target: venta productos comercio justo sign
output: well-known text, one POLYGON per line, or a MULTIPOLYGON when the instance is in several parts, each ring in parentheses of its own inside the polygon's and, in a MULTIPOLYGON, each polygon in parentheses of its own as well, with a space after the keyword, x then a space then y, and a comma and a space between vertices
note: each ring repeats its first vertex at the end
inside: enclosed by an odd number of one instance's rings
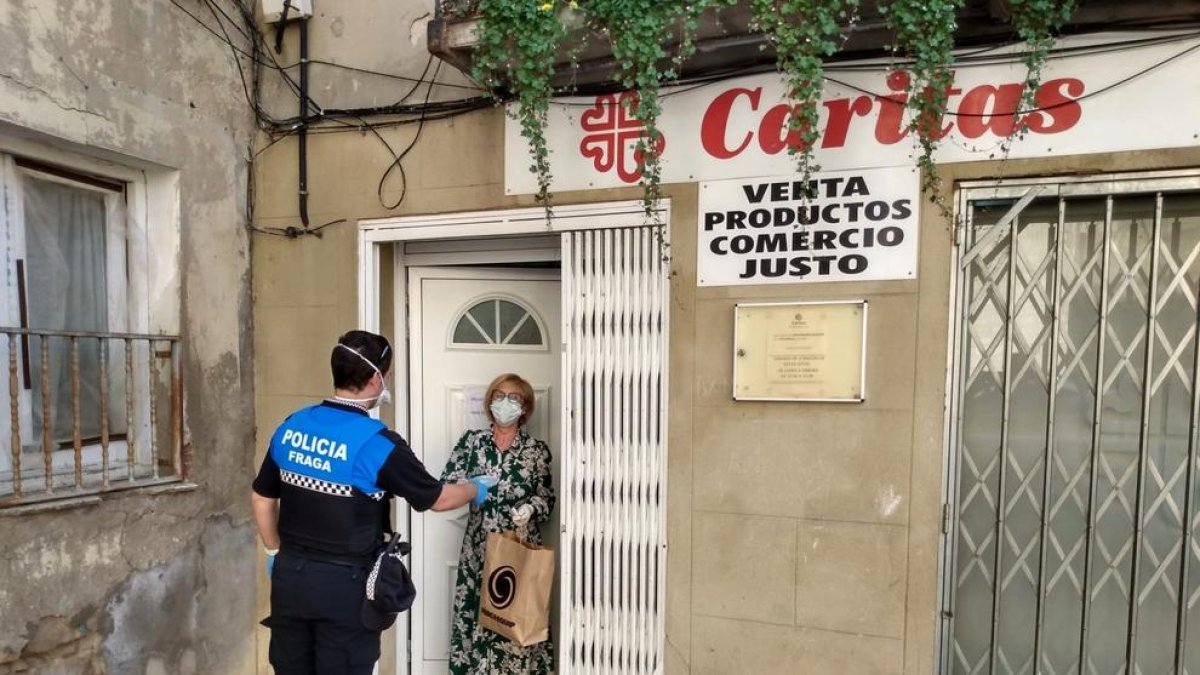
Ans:
POLYGON ((700 185, 697 283, 701 286, 915 278, 917 257, 917 207, 919 199, 918 175, 909 167, 818 173, 805 183, 794 174, 770 178, 706 182, 700 185))

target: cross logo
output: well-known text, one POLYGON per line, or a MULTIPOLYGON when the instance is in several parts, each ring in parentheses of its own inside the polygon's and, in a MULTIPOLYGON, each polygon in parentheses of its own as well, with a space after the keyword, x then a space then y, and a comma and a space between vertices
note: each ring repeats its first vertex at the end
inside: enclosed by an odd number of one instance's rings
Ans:
MULTIPOLYGON (((581 125, 586 134, 580 144, 580 151, 583 156, 591 159, 597 172, 606 173, 616 168, 619 177, 623 182, 632 184, 641 179, 644 159, 643 154, 637 147, 639 141, 647 137, 647 133, 643 124, 632 114, 638 103, 637 93, 627 91, 619 95, 605 94, 597 97, 592 107, 581 115, 581 125)), ((660 133, 655 143, 657 152, 660 156, 665 147, 665 139, 660 133)))

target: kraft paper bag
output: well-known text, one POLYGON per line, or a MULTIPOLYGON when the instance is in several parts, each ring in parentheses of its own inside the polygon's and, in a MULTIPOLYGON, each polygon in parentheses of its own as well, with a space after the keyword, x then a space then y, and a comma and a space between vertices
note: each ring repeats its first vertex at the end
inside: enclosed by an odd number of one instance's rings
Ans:
POLYGON ((480 625, 522 646, 537 644, 549 638, 550 603, 555 569, 554 550, 525 543, 513 532, 489 533, 486 541, 485 560, 480 597, 480 625))

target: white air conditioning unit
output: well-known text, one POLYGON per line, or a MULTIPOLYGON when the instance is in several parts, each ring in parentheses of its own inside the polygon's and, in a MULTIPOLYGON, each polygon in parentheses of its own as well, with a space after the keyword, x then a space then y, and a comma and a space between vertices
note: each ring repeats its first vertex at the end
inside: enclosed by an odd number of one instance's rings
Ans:
POLYGON ((312 17, 312 0, 260 0, 264 23, 278 23, 284 14, 285 1, 289 6, 286 13, 286 20, 290 20, 312 17))

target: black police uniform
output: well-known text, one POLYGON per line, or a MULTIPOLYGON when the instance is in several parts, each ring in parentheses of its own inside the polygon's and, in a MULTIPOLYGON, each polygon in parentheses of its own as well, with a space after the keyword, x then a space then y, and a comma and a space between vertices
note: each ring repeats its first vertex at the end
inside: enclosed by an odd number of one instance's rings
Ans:
POLYGON ((390 528, 390 498, 394 495, 404 499, 419 512, 434 506, 443 486, 424 469, 403 438, 356 406, 327 401, 295 412, 276 431, 252 489, 263 497, 279 499, 279 534, 281 542, 271 578, 271 615, 262 623, 271 629, 269 657, 277 675, 357 675, 370 673, 380 654, 380 633, 364 626, 360 617, 367 571, 390 528))

